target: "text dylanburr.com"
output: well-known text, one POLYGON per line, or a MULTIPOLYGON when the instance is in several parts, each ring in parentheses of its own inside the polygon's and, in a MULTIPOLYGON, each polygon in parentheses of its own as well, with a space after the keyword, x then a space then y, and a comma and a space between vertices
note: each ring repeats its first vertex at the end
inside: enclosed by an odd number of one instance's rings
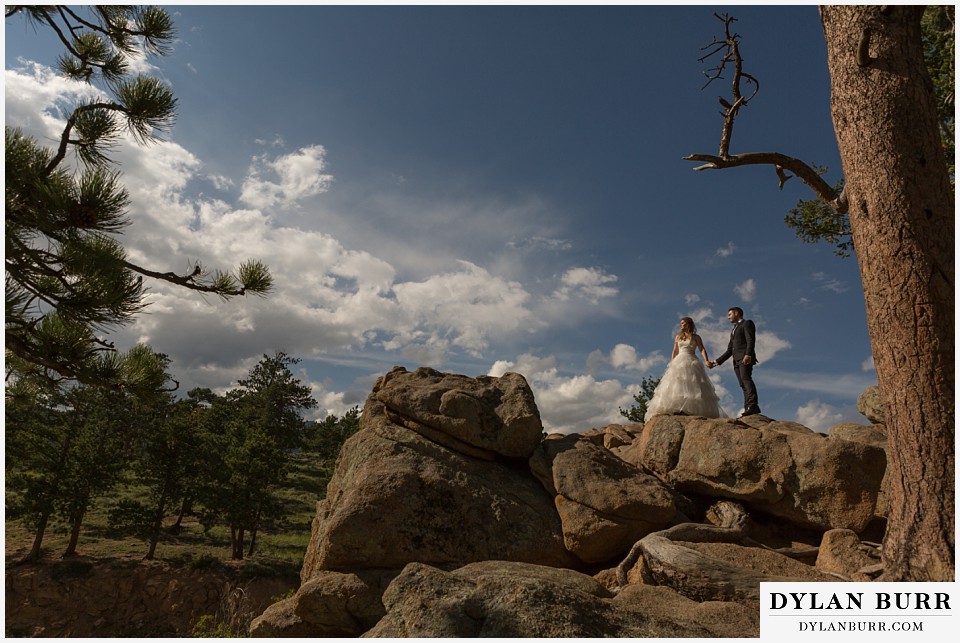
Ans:
POLYGON ((932 641, 955 640, 959 623, 953 618, 960 598, 956 583, 895 583, 891 582, 857 583, 848 582, 826 583, 765 583, 761 584, 761 640, 772 640, 787 636, 791 641, 807 636, 846 641, 880 637, 900 637, 904 640, 928 640, 932 641))

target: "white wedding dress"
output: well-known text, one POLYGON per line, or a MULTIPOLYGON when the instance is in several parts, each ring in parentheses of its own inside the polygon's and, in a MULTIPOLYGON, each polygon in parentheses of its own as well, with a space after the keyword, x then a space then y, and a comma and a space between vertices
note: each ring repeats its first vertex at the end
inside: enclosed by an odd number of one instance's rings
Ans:
POLYGON ((644 422, 649 421, 654 415, 679 414, 712 418, 727 417, 721 407, 713 385, 707 374, 705 366, 696 355, 696 343, 692 340, 681 340, 678 344, 678 354, 669 364, 651 398, 648 403, 644 422))

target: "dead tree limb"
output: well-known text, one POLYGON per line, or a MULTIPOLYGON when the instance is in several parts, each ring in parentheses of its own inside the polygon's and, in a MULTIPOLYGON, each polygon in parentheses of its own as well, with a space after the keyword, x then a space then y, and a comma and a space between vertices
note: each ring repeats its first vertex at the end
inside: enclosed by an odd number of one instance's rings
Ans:
POLYGON ((646 573, 654 583, 670 587, 679 593, 695 600, 750 601, 760 599, 760 582, 798 580, 785 577, 769 575, 743 568, 703 554, 679 543, 688 542, 737 543, 748 541, 749 516, 741 505, 730 501, 720 501, 709 508, 720 524, 683 523, 662 531, 649 534, 636 543, 622 563, 617 568, 617 580, 621 587, 627 584, 627 575, 642 555, 646 573))
POLYGON ((774 165, 781 191, 787 180, 791 178, 785 171, 801 178, 815 193, 822 200, 842 214, 847 212, 847 199, 823 180, 817 171, 801 160, 774 152, 762 152, 731 155, 729 151, 735 121, 740 109, 748 104, 759 92, 759 82, 755 77, 743 71, 743 61, 740 49, 740 35, 730 29, 736 20, 728 15, 713 14, 724 23, 724 36, 722 40, 715 39, 700 50, 708 52, 699 59, 701 63, 718 55, 720 59, 716 66, 703 73, 708 79, 704 88, 716 80, 722 79, 724 71, 732 65, 731 99, 719 98, 720 105, 724 108, 719 155, 697 154, 686 155, 683 160, 704 161, 705 165, 697 166, 694 170, 719 169, 749 165, 774 165), (747 96, 741 91, 742 82, 753 86, 753 90, 747 96))
POLYGON ((776 152, 756 152, 733 155, 725 157, 703 154, 693 154, 683 157, 684 160, 705 162, 705 164, 694 168, 695 171, 710 169, 721 169, 751 165, 773 165, 778 176, 781 190, 786 180, 793 177, 784 174, 784 170, 790 171, 806 183, 815 193, 822 200, 841 213, 845 213, 847 209, 847 204, 842 194, 837 192, 834 188, 824 181, 819 173, 801 160, 776 152))

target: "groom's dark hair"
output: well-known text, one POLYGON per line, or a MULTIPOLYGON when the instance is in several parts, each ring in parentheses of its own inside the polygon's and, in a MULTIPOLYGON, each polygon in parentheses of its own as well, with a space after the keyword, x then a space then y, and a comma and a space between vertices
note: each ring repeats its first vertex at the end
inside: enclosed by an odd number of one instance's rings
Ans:
POLYGON ((743 317, 744 313, 742 309, 739 307, 732 307, 727 311, 734 311, 741 317, 743 317))

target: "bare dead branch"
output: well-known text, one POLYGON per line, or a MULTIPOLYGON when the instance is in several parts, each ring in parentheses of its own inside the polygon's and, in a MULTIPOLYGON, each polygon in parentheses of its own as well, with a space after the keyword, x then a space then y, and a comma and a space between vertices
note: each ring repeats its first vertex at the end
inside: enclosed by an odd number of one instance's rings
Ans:
POLYGON ((734 71, 731 86, 731 100, 720 97, 719 102, 725 108, 719 155, 724 158, 728 156, 735 118, 742 107, 746 106, 759 90, 759 83, 756 78, 743 71, 743 63, 739 48, 740 35, 731 31, 731 26, 735 19, 727 14, 713 14, 724 23, 724 40, 715 39, 700 50, 711 50, 699 59, 702 62, 721 53, 718 64, 703 74, 708 78, 704 88, 715 80, 721 79, 728 65, 733 65, 734 71), (742 93, 741 88, 743 83, 753 84, 753 91, 747 96, 742 93))
MULTIPOLYGON (((842 214, 847 212, 847 199, 823 180, 817 171, 798 159, 774 152, 750 153, 731 155, 730 151, 734 123, 740 109, 749 103, 759 92, 759 82, 755 77, 743 71, 743 61, 739 47, 740 35, 730 30, 735 19, 728 15, 715 14, 715 18, 724 22, 724 40, 715 39, 700 50, 711 50, 700 59, 701 63, 717 54, 721 56, 717 65, 704 74, 708 79, 706 86, 715 80, 721 79, 728 64, 733 66, 734 74, 731 84, 731 100, 720 96, 718 101, 724 109, 720 145, 718 155, 694 154, 686 156, 683 160, 704 161, 704 165, 696 166, 694 170, 719 169, 749 165, 773 164, 781 191, 791 175, 800 177, 821 199, 842 214), (746 96, 741 89, 743 83, 753 84, 753 92, 746 96)), ((869 28, 865 30, 858 56, 869 58, 869 28)))
POLYGON ((702 154, 693 154, 686 156, 684 160, 705 162, 705 165, 697 166, 694 170, 717 169, 754 165, 772 165, 776 168, 782 190, 784 179, 784 170, 790 171, 796 176, 802 179, 821 199, 829 204, 841 213, 845 213, 847 209, 846 201, 812 168, 800 160, 777 152, 758 152, 741 154, 724 157, 702 154))

